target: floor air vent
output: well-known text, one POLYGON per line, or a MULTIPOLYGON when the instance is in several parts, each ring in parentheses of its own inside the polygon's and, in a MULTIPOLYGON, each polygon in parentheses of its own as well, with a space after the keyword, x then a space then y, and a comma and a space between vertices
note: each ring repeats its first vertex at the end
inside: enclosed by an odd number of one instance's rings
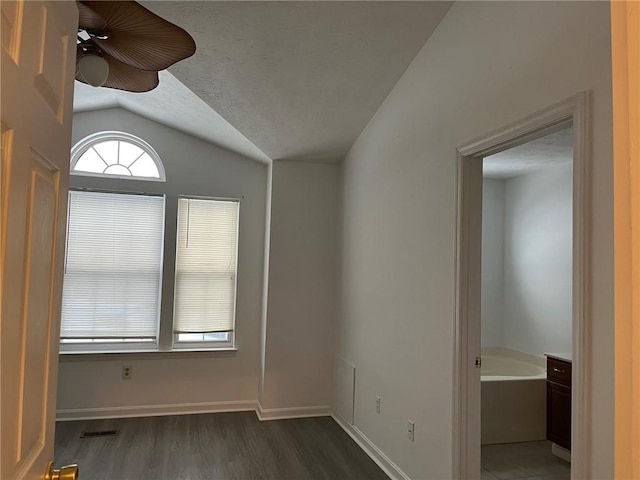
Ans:
POLYGON ((84 432, 83 431, 79 438, 85 438, 106 437, 111 437, 116 436, 120 433, 119 432, 118 430, 105 430, 101 431, 88 431, 84 432))

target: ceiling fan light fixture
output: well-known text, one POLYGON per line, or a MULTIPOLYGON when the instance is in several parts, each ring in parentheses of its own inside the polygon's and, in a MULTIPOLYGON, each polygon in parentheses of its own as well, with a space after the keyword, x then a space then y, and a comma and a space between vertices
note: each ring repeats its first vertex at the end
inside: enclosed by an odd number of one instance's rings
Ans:
POLYGON ((106 59, 96 54, 84 54, 78 61, 76 65, 76 71, 77 77, 86 83, 95 87, 100 87, 105 84, 109 75, 109 65, 106 59))

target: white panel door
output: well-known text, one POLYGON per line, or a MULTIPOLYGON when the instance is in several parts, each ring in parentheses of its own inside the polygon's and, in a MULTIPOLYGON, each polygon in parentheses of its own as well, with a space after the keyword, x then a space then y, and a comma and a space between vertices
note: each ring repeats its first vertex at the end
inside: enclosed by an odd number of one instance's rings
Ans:
POLYGON ((0 5, 1 59, 1 124, 2 156, 0 164, 1 234, 1 251, 0 285, 1 290, 0 345, 0 478, 8 480, 32 480, 45 478, 53 452, 59 335, 72 117, 72 104, 78 11, 74 1, 2 1, 0 5))

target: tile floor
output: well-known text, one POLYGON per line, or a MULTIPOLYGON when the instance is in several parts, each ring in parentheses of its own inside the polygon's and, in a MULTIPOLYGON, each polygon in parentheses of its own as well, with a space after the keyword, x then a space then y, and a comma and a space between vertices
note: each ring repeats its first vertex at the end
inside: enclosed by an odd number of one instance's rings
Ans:
POLYGON ((509 480, 516 479, 539 480, 570 480, 570 464, 551 453, 551 442, 545 441, 520 443, 489 445, 482 446, 482 469, 481 480, 509 480))

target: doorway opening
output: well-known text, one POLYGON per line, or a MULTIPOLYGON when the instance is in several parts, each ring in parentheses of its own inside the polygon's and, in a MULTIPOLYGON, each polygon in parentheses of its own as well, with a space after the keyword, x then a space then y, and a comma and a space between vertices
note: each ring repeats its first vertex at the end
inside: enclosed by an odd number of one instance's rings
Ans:
POLYGON ((573 129, 569 127, 483 158, 482 198, 481 323, 481 480, 490 480, 529 477, 570 480, 571 422, 572 310, 572 233, 573 129))
MULTIPOLYGON (((570 406, 570 422, 565 412, 561 417, 565 427, 571 453, 571 479, 587 479, 590 437, 588 416, 589 408, 589 318, 587 305, 588 293, 588 228, 590 191, 588 94, 583 93, 552 106, 521 121, 488 134, 458 149, 458 188, 456 312, 454 404, 453 464, 454 478, 476 479, 481 477, 481 448, 483 433, 486 441, 501 428, 493 424, 494 432, 483 432, 481 404, 482 325, 483 295, 482 289, 483 199, 483 160, 507 151, 516 147, 525 148, 529 142, 543 142, 545 137, 556 137, 570 134, 571 160, 558 178, 570 178, 570 202, 569 236, 570 252, 563 262, 570 265, 568 303, 564 303, 564 317, 569 316, 570 327, 565 330, 563 341, 542 347, 544 353, 555 353, 558 361, 566 360, 563 355, 571 353, 570 367, 561 362, 547 367, 547 360, 536 351, 531 367, 538 367, 538 400, 544 392, 544 433, 547 438, 546 406, 548 402, 548 380, 562 381, 572 394, 560 398, 556 390, 551 392, 550 401, 570 406), (552 350, 564 350, 568 341, 571 347, 569 352, 552 350), (556 377, 548 379, 546 370, 556 377)), ((497 338, 518 337, 513 349, 500 345, 485 345, 504 350, 512 350, 512 356, 525 355, 511 360, 523 361, 531 349, 527 342, 539 334, 510 325, 512 332, 499 334, 497 338)), ((519 292, 510 308, 521 312, 531 307, 527 304, 534 295, 519 292)), ((524 253, 530 263, 533 249, 542 245, 539 237, 524 253)), ((535 436, 541 436, 540 414, 538 410, 535 436)), ((509 277, 509 288, 517 290, 516 278, 509 277)), ((522 231, 522 210, 515 222, 522 231)), ((502 280, 504 286, 506 273, 503 255, 502 280)), ((489 377, 487 367, 491 368, 491 359, 487 358, 489 365, 485 364, 485 377, 489 377)), ((498 422, 506 416, 506 411, 502 410, 498 422)), ((524 243, 531 242, 531 237, 524 236, 524 243)), ((545 439, 541 445, 543 451, 548 445, 545 439)), ((513 400, 506 404, 512 407, 518 402, 513 400)), ((484 335, 496 338, 495 331, 484 335)), ((552 282, 547 282, 544 288, 552 288, 552 282)), ((525 273, 523 282, 532 279, 525 273)), ((522 257, 515 263, 521 268, 522 257)), ((554 448, 555 453, 568 453, 554 448)), ((503 215, 503 227, 508 221, 503 215)), ((504 291, 502 308, 504 320, 504 291)), ((512 191, 524 189, 520 185, 512 191)), ((494 397, 504 394, 493 392, 494 397)))

